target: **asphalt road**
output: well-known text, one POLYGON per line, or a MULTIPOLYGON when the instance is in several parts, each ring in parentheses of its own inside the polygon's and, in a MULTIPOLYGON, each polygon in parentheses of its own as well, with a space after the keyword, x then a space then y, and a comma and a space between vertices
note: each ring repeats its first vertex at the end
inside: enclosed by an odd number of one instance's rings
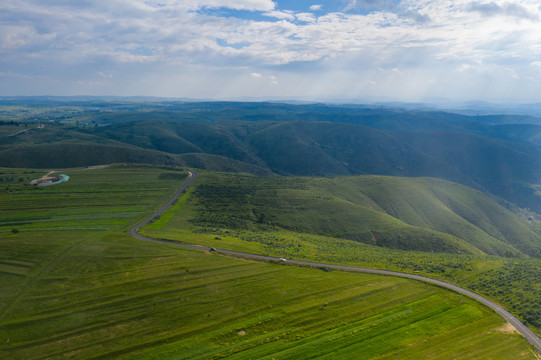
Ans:
POLYGON ((188 171, 189 175, 188 179, 178 191, 174 195, 174 196, 152 215, 146 219, 130 228, 129 233, 134 237, 141 240, 178 246, 193 249, 207 251, 213 251, 225 255, 245 258, 262 261, 279 262, 285 264, 318 268, 326 268, 345 271, 359 272, 379 275, 396 276, 429 283, 451 290, 477 300, 490 308, 514 326, 523 337, 541 353, 541 339, 515 317, 498 304, 474 292, 450 283, 418 275, 384 270, 342 265, 330 264, 288 259, 284 262, 281 258, 222 249, 216 249, 205 246, 182 243, 145 237, 137 232, 138 229, 146 225, 154 219, 164 213, 191 183, 197 177, 197 173, 193 171, 188 171))
POLYGON ((141 240, 156 242, 161 243, 173 244, 182 246, 204 250, 208 250, 208 247, 196 246, 193 247, 188 244, 184 244, 176 243, 160 240, 149 238, 141 235, 136 231, 140 228, 146 225, 157 217, 163 214, 177 199, 182 193, 191 183, 197 176, 197 173, 192 171, 188 171, 188 179, 182 186, 173 196, 152 215, 129 229, 129 232, 132 236, 141 240))

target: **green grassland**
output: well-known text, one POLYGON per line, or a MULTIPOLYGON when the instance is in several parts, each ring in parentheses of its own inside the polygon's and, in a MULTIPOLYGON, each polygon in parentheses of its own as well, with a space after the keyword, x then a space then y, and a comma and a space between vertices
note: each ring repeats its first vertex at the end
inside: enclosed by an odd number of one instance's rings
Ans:
POLYGON ((175 206, 166 216, 143 229, 147 235, 186 242, 193 242, 215 247, 299 259, 370 267, 422 274, 462 285, 504 304, 524 322, 541 329, 541 260, 527 256, 516 248, 506 254, 516 258, 489 256, 479 249, 480 240, 472 241, 472 236, 488 239, 505 250, 510 249, 515 239, 523 239, 513 245, 520 246, 529 235, 532 244, 536 244, 537 229, 478 192, 459 185, 436 179, 417 179, 370 176, 335 178, 263 178, 251 176, 202 172, 196 180, 195 189, 181 198, 182 206, 175 206), (460 248, 445 248, 441 245, 448 239, 456 241, 460 248), (362 231, 378 234, 379 239, 371 236, 363 243, 362 231), (377 245, 384 236, 390 236, 389 240, 377 245), (514 234, 509 240, 501 234, 514 234), (398 246, 391 250, 394 238, 398 246), (400 251, 407 246, 411 251, 400 251), (193 233, 201 234, 194 238, 193 233))
POLYGON ((235 229, 281 228, 298 232, 345 238, 369 244, 398 249, 473 254, 484 254, 520 257, 525 255, 536 256, 541 254, 541 238, 535 227, 480 192, 455 183, 431 178, 409 178, 378 176, 359 176, 328 178, 276 178, 229 174, 204 173, 198 183, 193 202, 197 213, 193 221, 195 225, 235 229))
MULTIPOLYGON (((0 359, 117 358, 137 359, 258 358, 295 359, 319 356, 323 358, 388 359, 401 358, 537 359, 536 355, 522 337, 505 331, 505 321, 486 308, 467 298, 433 286, 399 278, 312 269, 249 261, 162 244, 148 243, 130 238, 126 232, 130 225, 149 215, 178 188, 187 174, 174 169, 120 166, 97 170, 64 170, 71 180, 58 185, 40 188, 29 187, 25 182, 44 174, 28 169, 0 169, 2 179, 0 241, 0 359)), ((171 210, 153 224, 189 224, 193 189, 189 189, 171 210)), ((205 241, 209 234, 191 233, 192 241, 205 241)))
POLYGON ((541 213, 541 200, 532 186, 541 183, 541 151, 534 141, 524 135, 523 125, 511 124, 508 132, 516 135, 506 137, 506 130, 480 124, 460 125, 458 121, 477 121, 481 119, 435 112, 426 114, 398 111, 355 109, 347 107, 316 107, 309 109, 281 104, 166 104, 151 106, 146 111, 134 111, 135 104, 100 105, 89 103, 87 112, 81 104, 72 104, 77 110, 70 116, 69 107, 52 116, 41 130, 32 129, 18 135, 7 137, 28 125, 29 130, 42 117, 49 119, 38 105, 35 115, 21 111, 20 126, 11 125, 11 121, 3 121, 0 127, 0 165, 14 167, 65 167, 117 162, 146 163, 197 167, 215 171, 247 172, 259 175, 331 176, 365 174, 436 177, 460 183, 503 198, 521 207, 541 213))

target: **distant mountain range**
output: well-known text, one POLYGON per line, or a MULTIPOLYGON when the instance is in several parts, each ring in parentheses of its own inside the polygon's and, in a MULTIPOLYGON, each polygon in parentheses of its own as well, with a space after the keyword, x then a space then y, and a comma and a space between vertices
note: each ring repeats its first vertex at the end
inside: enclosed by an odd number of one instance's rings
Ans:
POLYGON ((416 177, 436 177, 457 182, 496 196, 507 207, 515 205, 541 213, 541 204, 537 188, 541 181, 541 123, 536 117, 507 115, 469 116, 449 112, 354 105, 346 105, 210 102, 165 102, 146 105, 145 111, 115 111, 110 108, 119 104, 101 104, 106 111, 75 113, 49 122, 44 129, 28 131, 12 137, 2 137, 0 144, 0 162, 3 166, 48 168, 91 165, 115 162, 130 162, 188 166, 221 171, 237 171, 263 175, 280 175, 325 176, 371 174, 416 177))
POLYGON ((357 106, 373 108, 390 108, 408 110, 440 111, 471 116, 480 115, 521 115, 541 118, 541 103, 497 103, 482 101, 459 101, 442 98, 428 98, 420 102, 402 102, 384 98, 352 98, 348 99, 338 98, 313 99, 300 97, 296 99, 275 97, 271 98, 244 97, 238 98, 230 98, 219 100, 201 99, 181 97, 131 96, 97 96, 87 95, 61 96, 43 95, 41 96, 0 96, 0 106, 12 103, 39 104, 47 104, 52 105, 72 103, 103 103, 116 102, 149 104, 153 103, 203 103, 207 104, 216 103, 256 104, 271 103, 282 105, 303 105, 324 104, 328 106, 357 106))

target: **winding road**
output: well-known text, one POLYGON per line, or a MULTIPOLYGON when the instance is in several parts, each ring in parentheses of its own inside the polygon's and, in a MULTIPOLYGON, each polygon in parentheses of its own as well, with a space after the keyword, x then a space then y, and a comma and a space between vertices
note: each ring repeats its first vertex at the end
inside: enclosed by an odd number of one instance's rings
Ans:
MULTIPOLYGON (((330 264, 296 260, 287 260, 285 263, 298 266, 306 266, 318 268, 323 267, 337 270, 358 272, 381 275, 394 276, 416 280, 436 285, 456 292, 477 300, 490 308, 514 326, 518 332, 524 336, 528 342, 541 352, 541 339, 527 327, 517 318, 496 303, 474 292, 450 283, 418 275, 384 270, 342 265, 330 264)), ((134 237, 141 240, 178 246, 193 249, 207 251, 211 250, 221 254, 263 261, 281 262, 281 258, 262 255, 246 253, 236 251, 221 249, 216 249, 205 246, 182 243, 158 239, 149 238, 138 233, 137 230, 146 225, 157 217, 163 214, 177 199, 182 193, 192 182, 197 177, 197 173, 193 171, 189 171, 188 179, 176 193, 162 206, 152 215, 129 229, 129 233, 134 237)))

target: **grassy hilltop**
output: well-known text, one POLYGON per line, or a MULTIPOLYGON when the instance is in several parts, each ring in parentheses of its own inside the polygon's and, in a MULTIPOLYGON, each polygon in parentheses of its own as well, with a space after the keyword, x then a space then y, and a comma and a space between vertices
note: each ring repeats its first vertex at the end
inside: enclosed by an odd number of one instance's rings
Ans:
MULTIPOLYGON (((29 169, 0 169, 4 187, 0 193, 2 217, 0 224, 0 281, 3 290, 0 295, 0 357, 13 359, 44 358, 187 358, 295 358, 320 356, 324 358, 431 358, 448 359, 464 356, 473 359, 537 359, 523 338, 509 332, 503 320, 476 302, 443 289, 403 279, 307 269, 228 258, 220 255, 183 249, 168 245, 143 242, 129 237, 126 232, 130 225, 147 216, 172 194, 186 176, 185 172, 162 168, 113 167, 99 170, 66 170, 69 182, 50 187, 33 188, 23 185, 26 181, 41 176, 41 172, 29 169)), ((171 211, 154 223, 154 227, 186 222, 192 192, 187 192, 171 211)), ((208 233, 190 233, 192 241, 206 241, 208 233)), ((369 254, 373 246, 363 245, 369 254)))

